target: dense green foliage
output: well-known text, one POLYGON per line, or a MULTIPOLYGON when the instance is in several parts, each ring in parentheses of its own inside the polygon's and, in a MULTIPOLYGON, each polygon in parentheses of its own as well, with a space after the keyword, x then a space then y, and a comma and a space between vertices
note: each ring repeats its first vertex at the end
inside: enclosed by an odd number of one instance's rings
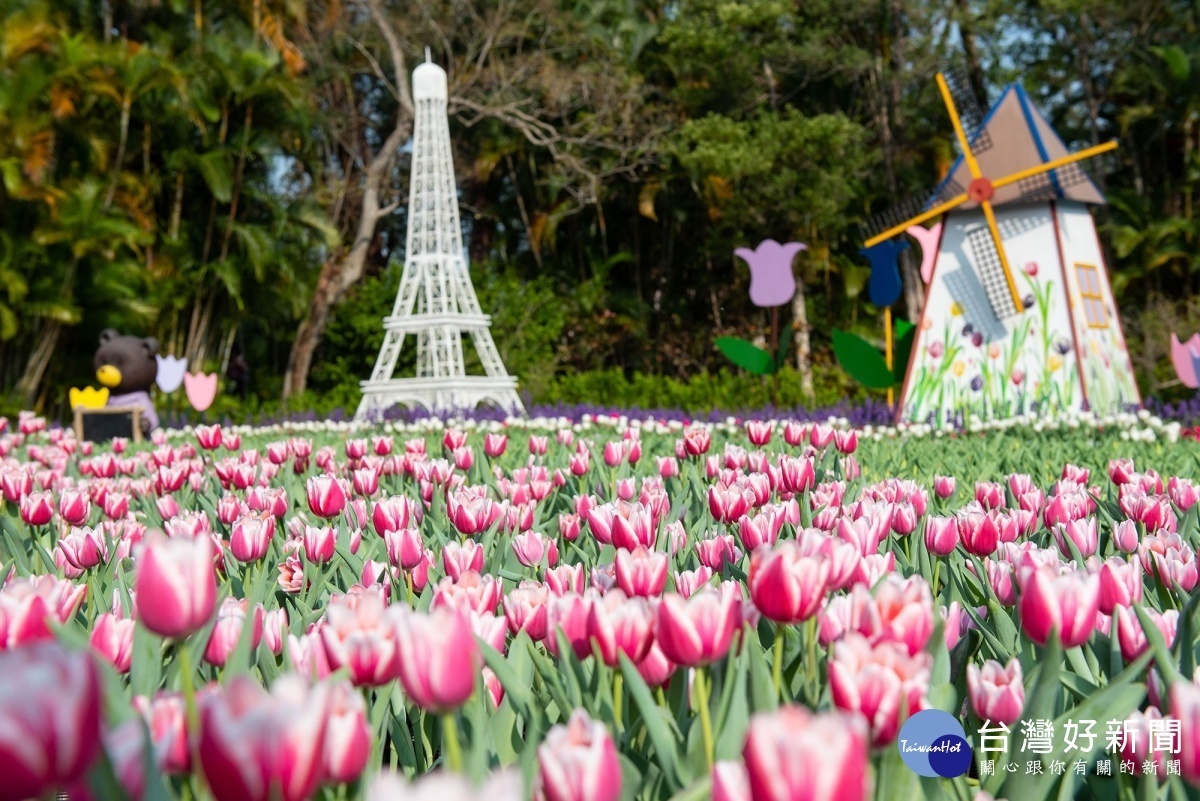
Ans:
MULTIPOLYGON (((1023 79, 1071 147, 1117 137, 1123 146, 1100 179, 1112 204, 1099 212, 1140 383, 1146 393, 1178 394, 1165 346, 1171 329, 1186 335, 1197 325, 1197 226, 1192 200, 1200 177, 1200 11, 1183 0, 891 1, 872 4, 767 0, 455 0, 383 4, 411 69, 426 47, 450 72, 452 127, 473 276, 507 364, 533 399, 708 406, 732 397, 769 397, 763 382, 729 378, 715 389, 696 380, 726 366, 711 344, 717 335, 761 335, 769 321, 746 297, 748 275, 731 250, 767 237, 810 244, 797 262, 812 339, 815 402, 847 389, 828 349, 833 325, 879 340, 879 315, 862 294, 868 269, 857 255, 864 218, 935 182, 953 159, 952 137, 931 77, 939 69, 963 69, 983 101, 1010 80, 1023 79)), ((363 4, 338 0, 86 3, 0 0, 0 385, 9 405, 61 410, 69 386, 87 383, 96 334, 107 325, 161 339, 165 349, 207 370, 223 370, 232 353, 247 355, 254 407, 280 398, 296 328, 305 318, 321 268, 340 259, 356 237, 365 167, 404 110, 393 88, 390 53, 363 4)), ((383 202, 399 207, 376 226, 364 278, 337 307, 313 365, 309 388, 325 404, 351 406, 376 352, 402 259, 408 154, 401 152, 387 179, 383 202)), ((914 272, 909 264, 907 302, 914 304, 914 272)), ((802 395, 802 384, 785 377, 784 390, 802 395)))

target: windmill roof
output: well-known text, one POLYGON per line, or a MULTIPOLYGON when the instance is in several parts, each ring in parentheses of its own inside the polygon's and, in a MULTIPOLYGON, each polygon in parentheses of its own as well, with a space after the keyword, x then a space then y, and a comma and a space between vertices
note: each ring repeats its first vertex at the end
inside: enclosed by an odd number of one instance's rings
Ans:
MULTIPOLYGON (((991 108, 970 140, 971 147, 983 175, 993 180, 1068 155, 1068 149, 1020 84, 1012 84, 1006 88, 999 99, 991 108)), ((1077 162, 1052 171, 997 189, 992 200, 993 205, 1017 202, 1029 202, 1066 199, 1092 204, 1105 204, 1103 194, 1077 162)), ((965 161, 960 155, 936 191, 930 207, 965 192, 972 176, 965 161)), ((978 205, 969 200, 960 208, 969 209, 978 205)))

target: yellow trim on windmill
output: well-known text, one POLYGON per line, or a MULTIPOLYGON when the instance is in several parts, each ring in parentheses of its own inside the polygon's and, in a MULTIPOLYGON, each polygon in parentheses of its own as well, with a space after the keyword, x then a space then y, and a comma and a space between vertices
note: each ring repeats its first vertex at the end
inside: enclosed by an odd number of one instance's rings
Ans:
POLYGON ((967 191, 917 215, 866 240, 863 247, 871 247, 905 232, 910 227, 940 216, 969 201, 977 202, 984 216, 998 256, 1016 311, 1021 312, 1025 308, 1004 248, 991 200, 996 190, 1117 148, 1117 142, 1108 142, 992 180, 983 174, 971 148, 945 77, 939 72, 936 77, 939 90, 949 115, 966 164, 972 179, 967 191))

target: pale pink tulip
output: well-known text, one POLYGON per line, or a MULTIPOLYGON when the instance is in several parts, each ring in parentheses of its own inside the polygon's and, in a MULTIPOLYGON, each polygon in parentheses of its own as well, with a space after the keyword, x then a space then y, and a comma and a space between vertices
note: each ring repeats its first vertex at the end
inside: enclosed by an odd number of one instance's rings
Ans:
POLYGON ((93 649, 111 663, 120 674, 129 672, 132 659, 133 636, 136 625, 134 620, 121 618, 110 612, 98 616, 92 627, 92 631, 89 637, 89 643, 93 649))
POLYGON ((834 704, 840 709, 861 714, 870 727, 873 745, 882 746, 894 741, 905 716, 909 716, 925 708, 932 657, 926 651, 911 657, 903 644, 885 641, 872 646, 862 635, 851 633, 834 645, 833 656, 829 663, 829 683, 834 704))
POLYGON ((867 727, 858 716, 834 712, 815 715, 801 706, 787 706, 775 712, 755 714, 751 719, 743 753, 751 801, 866 801, 870 794, 871 784, 868 757, 867 727))
POLYGON ((222 690, 205 694, 200 701, 201 728, 196 749, 209 789, 217 801, 302 801, 311 797, 322 777, 330 711, 329 688, 324 685, 309 686, 300 676, 286 675, 274 681, 269 692, 248 676, 236 676, 222 690))
POLYGON ((1019 720, 1025 701, 1022 669, 1018 659, 1014 658, 1005 666, 993 660, 986 660, 982 668, 972 663, 967 666, 968 693, 973 711, 982 720, 1008 725, 1014 724, 1019 720))
POLYGON ((217 618, 204 653, 204 660, 212 665, 223 667, 241 639, 247 617, 250 616, 251 634, 251 653, 260 644, 263 634, 263 623, 264 613, 261 605, 256 604, 251 608, 249 600, 228 597, 222 603, 217 613, 217 618))
POLYGON ((538 749, 539 776, 538 787, 540 796, 547 801, 616 801, 621 797, 622 773, 615 745, 611 736, 602 724, 592 720, 583 709, 575 709, 567 724, 553 726, 538 749))
POLYGON ((1057 633, 1064 647, 1073 647, 1087 642, 1095 629, 1099 600, 1099 585, 1097 577, 1078 574, 1055 576, 1046 568, 1032 570, 1024 585, 1019 601, 1022 630, 1035 644, 1046 645, 1053 631, 1057 633))
POLYGON ((367 720, 366 708, 362 695, 344 681, 331 686, 329 712, 323 757, 323 778, 325 782, 348 783, 357 779, 365 768, 371 753, 372 737, 367 720))

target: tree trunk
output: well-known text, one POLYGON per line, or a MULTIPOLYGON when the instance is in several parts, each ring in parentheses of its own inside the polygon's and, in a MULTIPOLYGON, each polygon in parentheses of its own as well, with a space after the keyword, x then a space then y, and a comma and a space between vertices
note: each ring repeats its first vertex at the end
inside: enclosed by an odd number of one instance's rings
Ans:
POLYGON ((985 76, 982 66, 978 48, 977 40, 974 34, 974 23, 969 6, 969 0, 955 0, 958 27, 966 63, 967 78, 972 92, 982 111, 986 112, 988 105, 988 96, 985 76))
POLYGON ((128 141, 128 134, 131 115, 132 97, 128 92, 122 101, 119 126, 119 141, 112 169, 112 174, 103 205, 105 210, 110 208, 114 198, 121 168, 123 162, 128 141))
POLYGON ((363 277, 366 259, 378 220, 395 210, 395 204, 381 208, 380 197, 397 151, 410 135, 415 114, 403 52, 398 38, 384 14, 379 0, 367 0, 368 8, 386 43, 393 63, 394 79, 400 103, 394 128, 366 169, 358 224, 353 242, 344 253, 336 255, 323 265, 309 309, 299 328, 289 356, 283 391, 283 399, 305 391, 314 353, 321 341, 333 306, 363 277))
POLYGON ((27 408, 32 408, 40 386, 57 345, 63 325, 57 321, 48 321, 44 325, 37 345, 31 354, 16 387, 16 394, 27 408))
POLYGON ((796 354, 796 368, 800 375, 803 395, 810 401, 814 399, 814 385, 811 364, 811 348, 809 328, 806 305, 806 295, 804 282, 799 280, 796 283, 796 292, 792 300, 793 328, 793 344, 796 354))

